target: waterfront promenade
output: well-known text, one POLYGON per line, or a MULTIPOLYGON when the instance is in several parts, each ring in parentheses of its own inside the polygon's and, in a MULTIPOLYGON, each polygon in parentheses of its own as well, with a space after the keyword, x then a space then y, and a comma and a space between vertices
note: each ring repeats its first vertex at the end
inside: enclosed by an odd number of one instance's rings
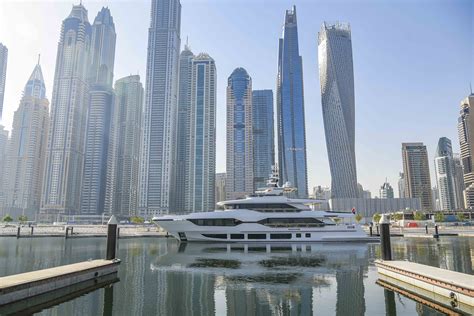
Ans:
MULTIPOLYGON (((66 229, 69 228, 68 234, 68 238, 93 237, 105 237, 107 234, 107 225, 38 225, 32 226, 24 225, 20 225, 20 238, 35 237, 66 237, 66 229)), ((165 237, 167 234, 154 225, 119 225, 119 234, 120 238, 147 237, 165 237)), ((0 237, 16 237, 18 233, 18 226, 10 224, 8 225, 0 224, 0 237)))

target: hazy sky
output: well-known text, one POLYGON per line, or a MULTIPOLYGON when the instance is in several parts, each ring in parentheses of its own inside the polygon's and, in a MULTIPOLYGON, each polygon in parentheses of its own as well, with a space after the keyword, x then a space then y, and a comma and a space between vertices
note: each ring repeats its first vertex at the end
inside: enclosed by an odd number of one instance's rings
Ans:
MULTIPOLYGON (((217 144, 217 172, 225 172, 225 91, 227 78, 235 67, 245 67, 252 77, 254 89, 275 89, 276 80, 278 39, 281 33, 285 10, 296 4, 298 21, 300 52, 303 59, 309 186, 331 184, 322 117, 317 52, 317 34, 323 21, 341 21, 351 23, 355 79, 356 111, 356 152, 358 181, 375 195, 386 177, 397 193, 398 172, 402 169, 401 156, 401 143, 405 141, 421 141, 428 145, 431 172, 438 137, 445 136, 452 139, 455 151, 460 151, 457 136, 457 119, 460 101, 469 94, 469 83, 474 81, 474 0, 414 0, 410 1, 340 0, 296 0, 292 1, 268 0, 182 0, 182 18, 181 37, 183 46, 188 36, 193 53, 207 52, 215 59, 218 79, 217 144)), ((41 53, 41 64, 46 82, 48 99, 51 99, 56 54, 61 22, 69 14, 74 1, 32 0, 0 0, 0 41, 8 47, 9 53, 3 123, 10 130, 14 111, 18 106, 24 86, 36 63, 38 53, 41 53)), ((83 0, 91 23, 102 6, 108 6, 114 18, 117 34, 115 79, 131 74, 140 73, 144 85, 150 0, 83 0)))

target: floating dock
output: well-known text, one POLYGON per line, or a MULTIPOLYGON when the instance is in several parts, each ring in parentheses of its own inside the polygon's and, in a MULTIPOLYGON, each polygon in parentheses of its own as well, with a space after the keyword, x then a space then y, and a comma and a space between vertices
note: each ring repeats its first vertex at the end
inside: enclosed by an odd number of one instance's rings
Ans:
POLYGON ((395 287, 407 293, 416 294, 428 301, 439 303, 463 314, 474 314, 474 276, 466 274, 411 262, 405 261, 398 261, 376 260, 375 264, 378 269, 378 273, 382 275, 381 282, 385 287, 395 287))
POLYGON ((89 280, 98 280, 105 276, 117 273, 120 259, 114 259, 112 260, 94 260, 67 265, 41 270, 14 275, 4 277, 0 277, 0 308, 5 305, 34 297, 60 289, 64 289, 89 280))

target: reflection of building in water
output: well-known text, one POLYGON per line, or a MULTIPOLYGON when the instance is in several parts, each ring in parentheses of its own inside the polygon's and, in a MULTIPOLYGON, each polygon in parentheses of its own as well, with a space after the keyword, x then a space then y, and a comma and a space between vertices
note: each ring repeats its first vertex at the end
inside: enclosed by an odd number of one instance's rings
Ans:
POLYGON ((312 304, 313 306, 312 298, 313 294, 311 285, 295 288, 284 285, 283 287, 275 286, 276 287, 256 288, 248 284, 245 286, 230 286, 226 287, 227 312, 227 316, 251 315, 313 315, 312 304))
POLYGON ((366 310, 365 306, 364 287, 364 272, 367 268, 367 265, 362 262, 359 258, 350 256, 349 260, 351 268, 336 271, 337 292, 336 315, 364 315, 366 310))
POLYGON ((215 310, 214 293, 215 275, 206 273, 185 273, 166 270, 157 270, 158 277, 157 292, 158 298, 155 303, 157 306, 157 315, 168 315, 172 312, 173 315, 214 315, 215 310))

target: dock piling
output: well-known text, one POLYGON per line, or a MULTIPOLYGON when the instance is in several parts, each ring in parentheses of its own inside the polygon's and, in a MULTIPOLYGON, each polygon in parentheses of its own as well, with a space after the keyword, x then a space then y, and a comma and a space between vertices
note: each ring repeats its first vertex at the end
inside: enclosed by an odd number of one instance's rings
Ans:
POLYGON ((391 244, 390 239, 390 221, 388 215, 384 214, 383 213, 379 222, 381 243, 382 257, 383 260, 392 260, 391 244))
POLYGON ((20 224, 17 228, 17 231, 16 238, 20 238, 20 233, 21 227, 20 224))
POLYGON ((372 223, 369 227, 369 234, 371 238, 373 235, 373 226, 372 223))
POLYGON ((425 224, 425 233, 428 234, 428 224, 425 224))
POLYGON ((65 235, 65 239, 68 239, 69 229, 70 228, 66 226, 65 235))
POLYGON ((376 225, 376 232, 377 236, 380 236, 379 227, 379 225, 376 225))
POLYGON ((110 260, 115 259, 116 255, 116 247, 117 233, 117 229, 118 223, 116 218, 113 214, 107 224, 107 245, 106 256, 106 260, 110 260))
POLYGON ((30 235, 33 236, 34 228, 34 226, 31 226, 31 230, 30 235))
POLYGON ((438 226, 439 225, 435 224, 435 233, 433 237, 435 238, 439 238, 438 226))

